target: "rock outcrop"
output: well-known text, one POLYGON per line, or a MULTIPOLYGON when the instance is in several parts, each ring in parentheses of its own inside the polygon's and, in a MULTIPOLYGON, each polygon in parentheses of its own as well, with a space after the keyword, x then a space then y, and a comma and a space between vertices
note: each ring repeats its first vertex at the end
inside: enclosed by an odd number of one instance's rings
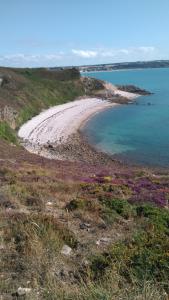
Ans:
POLYGON ((152 93, 144 89, 142 89, 133 85, 115 85, 117 86, 119 90, 128 92, 137 94, 142 95, 151 95, 152 93))

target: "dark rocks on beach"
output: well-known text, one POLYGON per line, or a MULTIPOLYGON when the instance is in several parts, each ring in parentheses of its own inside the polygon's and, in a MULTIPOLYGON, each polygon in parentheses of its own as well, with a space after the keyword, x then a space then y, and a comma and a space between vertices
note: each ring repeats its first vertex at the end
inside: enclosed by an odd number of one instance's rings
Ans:
POLYGON ((55 149, 54 148, 52 144, 48 143, 47 145, 47 149, 48 148, 51 150, 55 149))

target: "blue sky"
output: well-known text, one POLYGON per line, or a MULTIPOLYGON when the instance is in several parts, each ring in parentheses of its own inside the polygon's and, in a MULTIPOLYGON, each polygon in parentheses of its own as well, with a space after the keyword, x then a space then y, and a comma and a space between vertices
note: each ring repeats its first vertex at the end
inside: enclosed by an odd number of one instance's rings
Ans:
POLYGON ((165 59, 169 59, 169 0, 4 0, 0 0, 0 66, 18 66, 22 67, 27 66, 51 66, 88 64, 117 62, 142 60, 165 59))

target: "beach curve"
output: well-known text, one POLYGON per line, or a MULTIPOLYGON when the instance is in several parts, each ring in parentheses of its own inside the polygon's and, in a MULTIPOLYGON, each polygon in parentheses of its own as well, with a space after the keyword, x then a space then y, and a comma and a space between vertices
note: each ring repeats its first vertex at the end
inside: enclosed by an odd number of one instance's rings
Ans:
POLYGON ((21 126, 18 132, 19 139, 21 138, 23 146, 30 152, 49 158, 61 159, 65 159, 62 149, 57 154, 57 149, 61 149, 67 145, 73 143, 73 136, 78 133, 79 130, 85 122, 95 114, 100 111, 119 105, 110 101, 97 98, 87 97, 73 101, 52 107, 42 112, 38 115, 34 117, 21 126), (55 155, 51 154, 51 149, 55 149, 55 155))

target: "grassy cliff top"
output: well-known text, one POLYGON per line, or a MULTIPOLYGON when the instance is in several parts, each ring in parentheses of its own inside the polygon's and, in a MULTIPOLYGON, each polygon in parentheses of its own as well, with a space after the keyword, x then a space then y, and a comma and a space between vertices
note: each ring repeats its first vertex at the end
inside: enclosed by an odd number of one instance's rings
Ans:
POLYGON ((18 128, 22 124, 43 110, 52 106, 68 102, 86 94, 89 95, 94 91, 103 89, 103 86, 100 80, 90 79, 90 84, 89 84, 81 78, 79 71, 75 68, 60 70, 50 70, 43 68, 30 69, 30 68, 21 69, 15 68, 2 68, 1 66, 0 71, 0 137, 12 142, 16 141, 15 132, 12 130, 18 128))
POLYGON ((12 127, 16 127, 24 122, 28 119, 42 110, 50 106, 63 103, 72 100, 77 97, 83 95, 84 92, 83 87, 80 81, 80 76, 79 72, 75 69, 66 70, 62 71, 50 71, 46 69, 22 69, 0 68, 0 77, 2 80, 0 90, 0 100, 1 118, 8 122, 12 127), (11 111, 8 114, 7 110, 11 111))

